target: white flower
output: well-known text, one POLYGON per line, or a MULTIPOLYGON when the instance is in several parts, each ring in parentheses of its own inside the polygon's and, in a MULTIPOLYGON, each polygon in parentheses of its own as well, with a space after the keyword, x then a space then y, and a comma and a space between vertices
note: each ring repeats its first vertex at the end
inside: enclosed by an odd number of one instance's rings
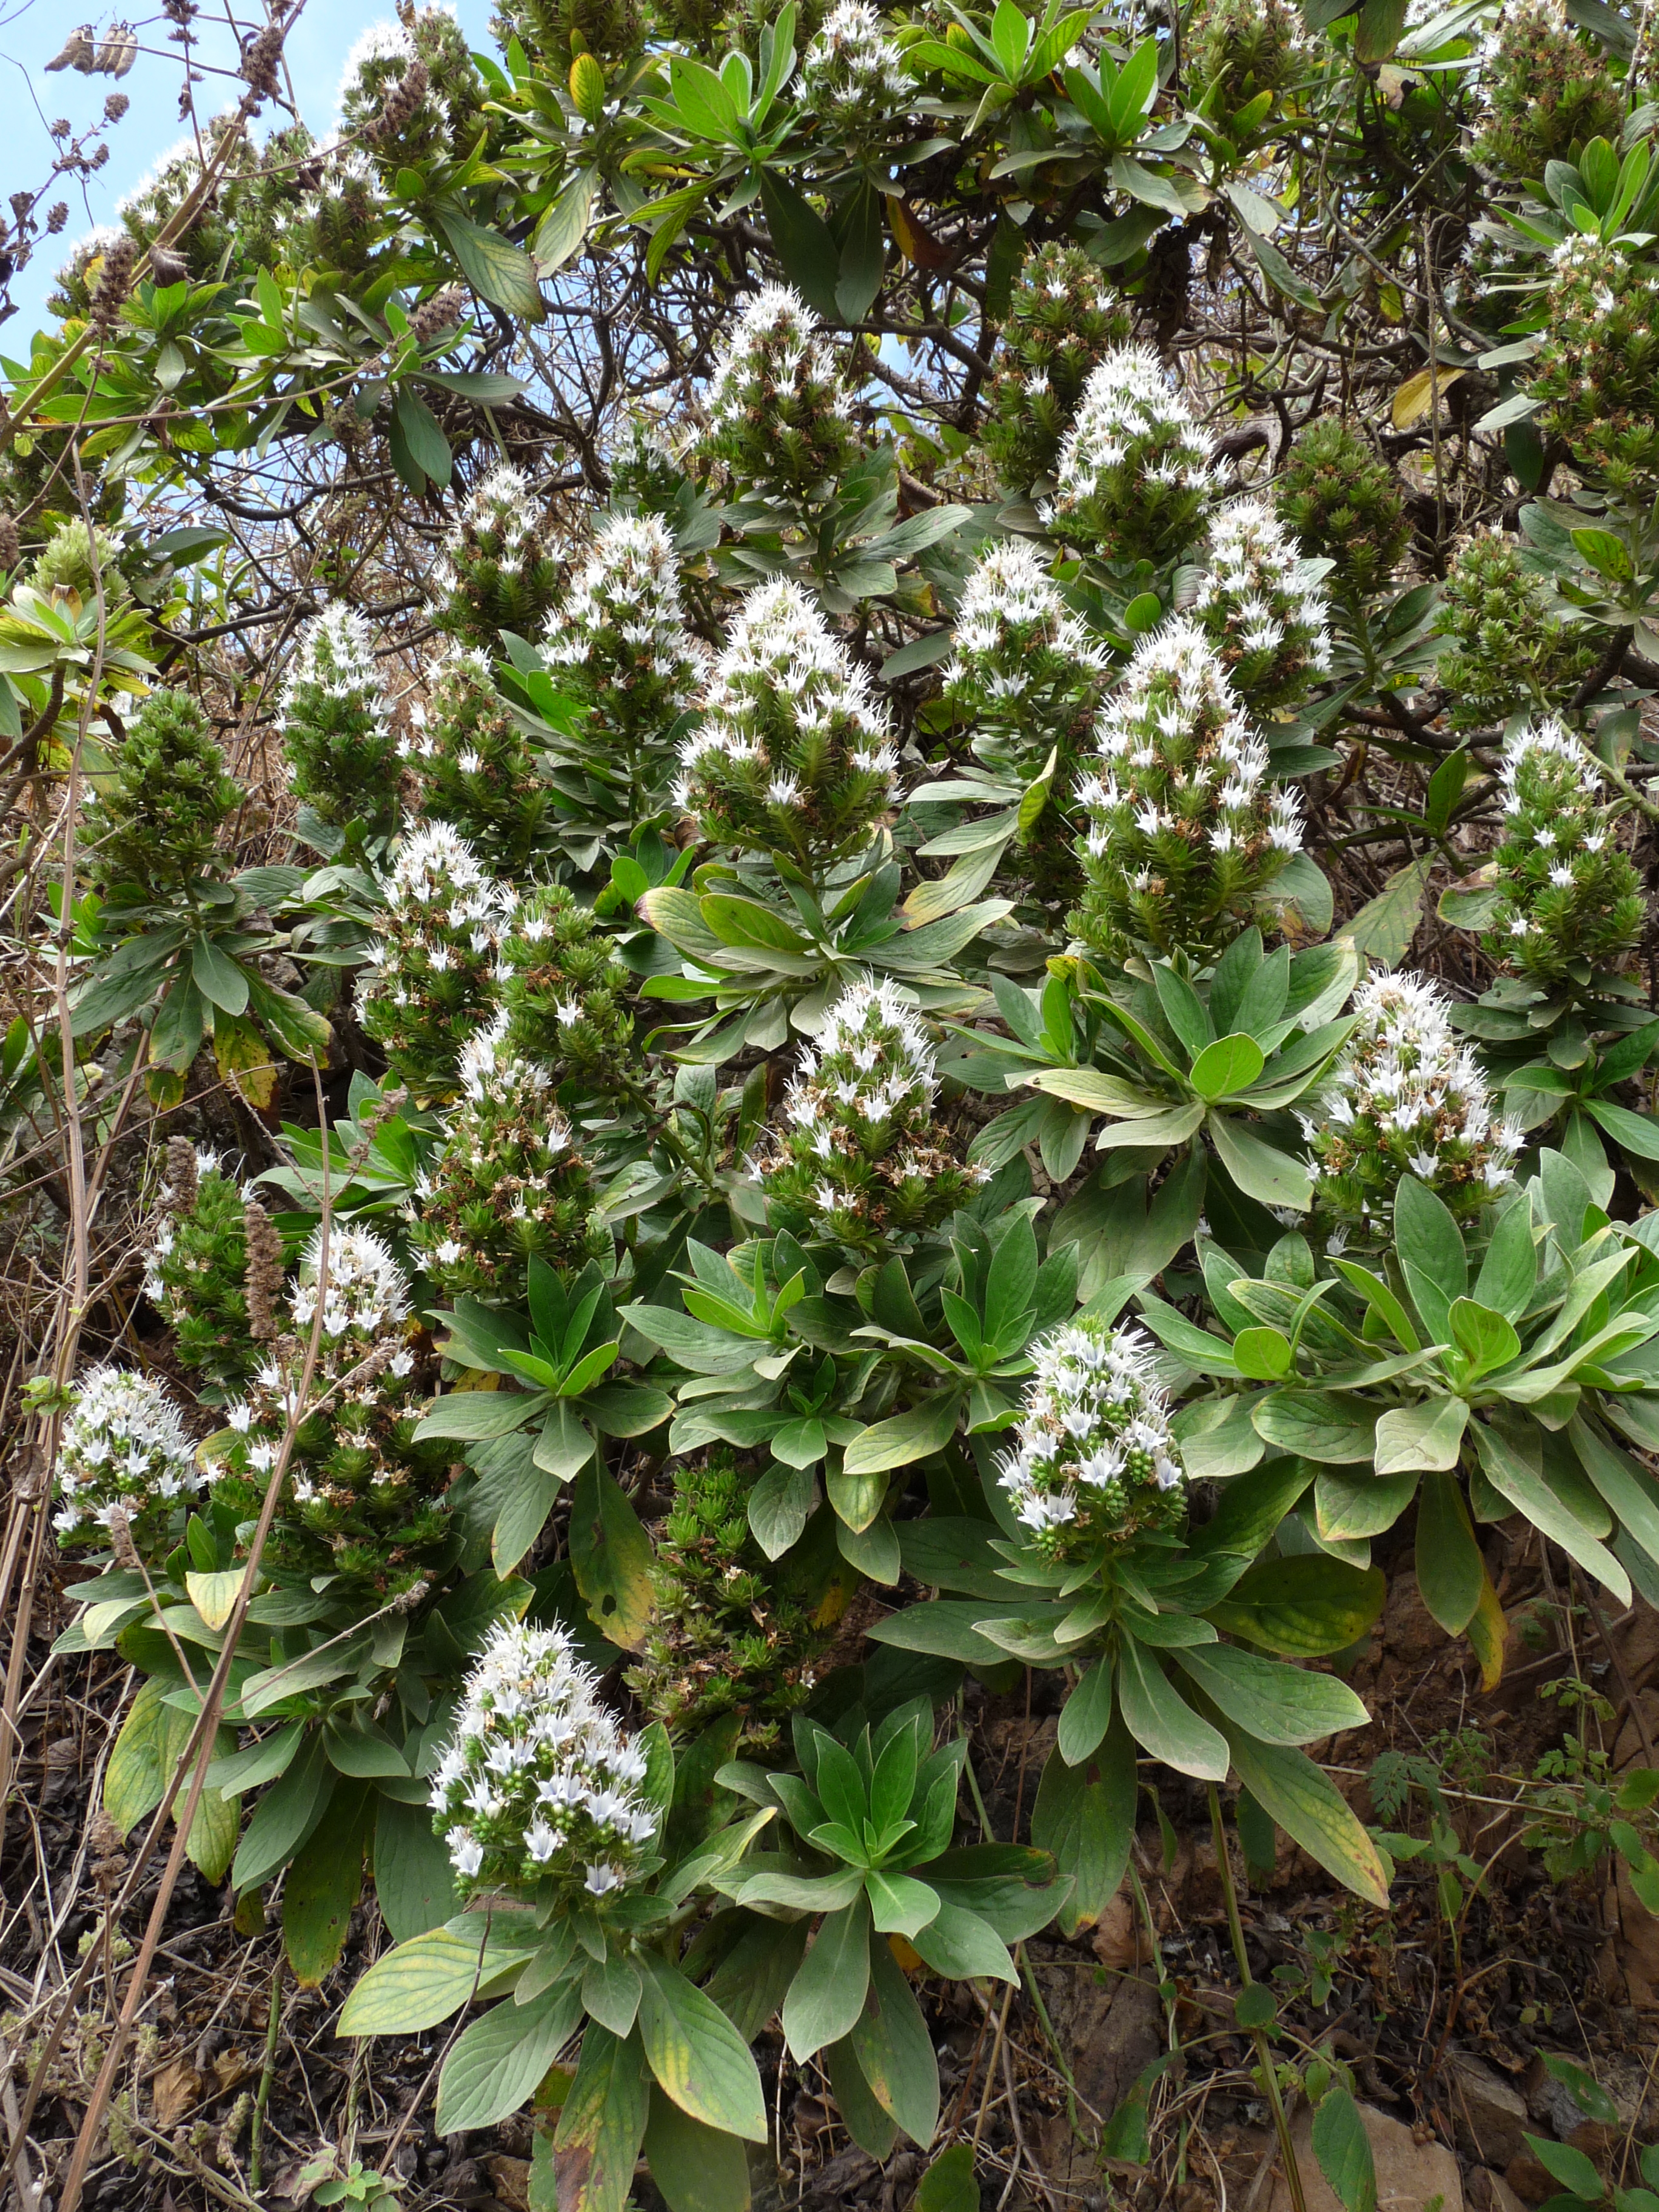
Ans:
POLYGON ((143 1550, 164 1549, 168 1531, 162 1509, 180 1495, 198 1493, 204 1486, 182 1414, 158 1378, 105 1363, 88 1370, 77 1382, 74 1404, 62 1427, 54 1474, 60 1534, 70 1534, 89 1522, 106 1528, 113 1510, 125 1511, 143 1550))
POLYGON ((1031 1529, 1042 1549, 1067 1548, 1078 1542, 1127 1538, 1146 1518, 1148 1492, 1162 1494, 1182 1485, 1178 1453, 1169 1430, 1167 1401, 1153 1378, 1152 1344, 1139 1330, 1129 1325, 1106 1332, 1095 1323, 1064 1327, 1032 1347, 1034 1370, 1013 1446, 1000 1461, 1000 1480, 1021 1524, 1031 1529))

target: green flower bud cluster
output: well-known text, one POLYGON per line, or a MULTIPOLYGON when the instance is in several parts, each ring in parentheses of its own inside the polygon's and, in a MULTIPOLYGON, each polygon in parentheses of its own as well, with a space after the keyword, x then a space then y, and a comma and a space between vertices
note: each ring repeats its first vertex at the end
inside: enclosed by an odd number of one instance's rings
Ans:
POLYGON ((1156 1380, 1153 1345, 1141 1330, 1087 1320, 1060 1329, 1032 1346, 1034 1376, 1027 1387, 1014 1446, 999 1460, 999 1482, 1039 1555, 1054 1560, 1075 1560, 1104 1547, 1120 1550, 1144 1530, 1170 1532, 1184 1525, 1187 1504, 1183 1469, 1170 1426, 1167 1398, 1156 1380))
POLYGON ((1097 266, 1081 248, 1049 242, 1038 250, 1012 294, 996 368, 987 390, 988 413, 981 434, 985 448, 1003 482, 1021 493, 1054 475, 1062 441, 1074 420, 1089 375, 1131 335, 1132 320, 1127 307, 1108 288, 1097 266))
POLYGON ((404 838, 382 887, 386 902, 374 947, 358 979, 358 1016, 366 1032, 385 1048, 392 1081, 404 1085, 422 1103, 453 1096, 458 1087, 461 1053, 468 1040, 495 1018, 498 957, 516 906, 513 895, 483 867, 469 845, 446 823, 427 823, 404 838))
POLYGON ((410 1243, 424 1271, 446 1301, 465 1293, 492 1304, 522 1305, 527 1293, 528 1264, 532 1256, 573 1274, 593 1259, 611 1268, 613 1240, 596 1207, 597 1193, 570 1122, 556 1104, 551 1075, 507 1052, 499 1023, 470 1041, 461 1054, 462 1100, 448 1116, 446 1146, 433 1166, 420 1176, 409 1208, 410 1243))
POLYGON ((915 88, 903 68, 899 48, 885 32, 881 14, 866 0, 836 0, 805 49, 799 82, 799 94, 803 106, 836 145, 869 146, 888 138, 896 125, 905 123, 915 88))
POLYGON ((1055 492, 1041 511, 1047 526, 1066 542, 1113 561, 1162 560, 1178 552, 1190 541, 1205 504, 1219 488, 1211 465, 1212 441, 1149 347, 1127 344, 1113 349, 1087 378, 1074 422, 1061 445, 1055 467, 1055 492))
POLYGON ((771 1753, 781 1741, 781 1723, 808 1700, 816 1682, 815 1665, 834 1633, 816 1623, 808 1607, 781 1582, 787 1570, 768 1561, 750 1529, 747 1508, 755 1478, 740 1471, 730 1451, 717 1449, 676 1468, 674 1503, 659 1536, 654 1572, 658 1606, 641 1660, 624 1678, 646 1710, 677 1735, 694 1735, 726 1714, 739 1714, 744 1723, 738 1742, 750 1754, 771 1753))
POLYGON ((1300 435, 1278 483, 1279 512, 1308 556, 1331 559, 1340 586, 1350 596, 1364 597, 1388 584, 1409 536, 1402 495, 1390 470, 1341 421, 1328 416, 1300 435))
POLYGON ((1186 611, 1207 634, 1237 693, 1253 712, 1294 705, 1304 699, 1315 678, 1329 675, 1332 665, 1327 599, 1279 519, 1264 501, 1249 498, 1231 503, 1213 518, 1205 552, 1206 572, 1186 611))
POLYGON ((716 360, 708 404, 709 427, 701 447, 706 459, 726 462, 738 484, 788 498, 799 498, 838 477, 857 446, 850 398, 831 344, 799 295, 784 285, 763 287, 743 311, 716 360))
POLYGON ((1572 232, 1554 252, 1543 343, 1531 364, 1528 391, 1546 404, 1535 419, 1542 430, 1564 441, 1571 449, 1576 463, 1596 473, 1616 492, 1652 498, 1659 474, 1659 406, 1654 393, 1659 374, 1659 277, 1608 241, 1572 232))
POLYGON ((170 1182, 161 1191, 162 1207, 146 1258, 143 1292, 173 1332, 179 1364, 198 1374, 210 1394, 240 1386, 259 1358, 259 1348, 250 1335, 246 1285, 247 1258, 243 1194, 236 1181, 221 1173, 216 1153, 193 1151, 182 1139, 169 1146, 170 1182))
POLYGON ((553 605, 563 581, 566 564, 556 544, 550 523, 532 497, 522 473, 503 463, 486 474, 472 489, 447 542, 445 559, 436 574, 435 587, 445 604, 439 618, 442 626, 470 643, 494 652, 504 629, 526 637, 534 634, 553 605))
POLYGON ((241 802, 240 787, 226 774, 223 759, 200 708, 183 691, 163 690, 151 692, 130 725, 125 739, 113 751, 113 772, 100 778, 82 823, 82 844, 93 886, 105 897, 160 904, 212 871, 220 828, 241 802))
POLYGON ((1077 797, 1089 825, 1076 848, 1090 884, 1073 926, 1109 960, 1125 957, 1137 945, 1194 954, 1218 947, 1243 922, 1303 841, 1298 797, 1292 789, 1270 785, 1268 748, 1247 724, 1219 659, 1198 624, 1182 617, 1145 638, 1097 723, 1097 763, 1078 784, 1077 797))
POLYGON ((934 1054, 921 1024, 890 980, 878 986, 864 981, 850 987, 832 1006, 786 1097, 786 1126, 770 1133, 772 1151, 761 1163, 764 1188, 782 1215, 801 1220, 812 1235, 838 1243, 861 1257, 874 1258, 947 1219, 988 1177, 986 1169, 963 1164, 949 1134, 933 1121, 937 1089, 934 1054))
POLYGON ((632 1018, 628 1004, 635 981, 608 937, 567 885, 530 889, 513 910, 501 943, 496 994, 506 1020, 505 1043, 510 1054, 545 1071, 558 1081, 574 1080, 585 1091, 604 1095, 624 1087, 632 1048, 632 1018))
POLYGON ((666 516, 675 512, 690 482, 662 428, 647 417, 631 416, 623 428, 617 448, 610 459, 612 501, 619 511, 666 516))
POLYGON ((1410 1174, 1425 1185, 1460 1218, 1475 1214, 1513 1180, 1513 1162, 1525 1140, 1523 1132, 1494 1115, 1485 1079, 1472 1053, 1459 1044, 1450 1024, 1449 1000, 1435 983, 1411 975, 1389 974, 1370 978, 1355 994, 1356 1025, 1311 1111, 1299 1115, 1316 1181, 1316 1211, 1337 1224, 1328 1249, 1339 1251, 1349 1225, 1388 1220, 1401 1180, 1410 1174))
POLYGON ((386 678, 374 656, 368 626, 359 612, 337 602, 307 624, 281 698, 282 736, 294 789, 325 821, 337 824, 360 822, 374 833, 386 834, 395 826, 398 811, 398 746, 385 696, 386 678))
POLYGON ((291 1417, 301 1412, 264 1558, 273 1568, 380 1605, 423 1589, 434 1573, 450 1535, 447 1486, 452 1445, 415 1443, 413 1432, 437 1381, 437 1361, 424 1334, 410 1319, 409 1281, 385 1244, 368 1231, 335 1225, 327 1239, 319 1358, 308 1397, 301 1407, 300 1388, 323 1273, 322 1231, 313 1234, 286 1300, 291 1333, 280 1337, 249 1381, 244 1400, 226 1408, 227 1428, 212 1446, 221 1462, 213 1496, 246 1528, 258 1518, 291 1417))
POLYGON ((1285 0, 1210 0, 1194 17, 1182 59, 1188 82, 1203 95, 1218 88, 1212 112, 1223 123, 1264 91, 1277 93, 1295 79, 1304 64, 1299 12, 1285 0))
POLYGON ((500 0, 491 20, 491 32, 502 49, 516 36, 538 74, 554 82, 563 83, 573 55, 587 50, 609 61, 623 59, 638 51, 645 26, 639 0, 500 0))
POLYGON ((463 1894, 504 1892, 565 1905, 621 1892, 657 1863, 649 1853, 660 1816, 640 1788, 648 1774, 646 1756, 600 1700, 599 1676, 576 1656, 565 1630, 506 1621, 494 1629, 467 1681, 449 1747, 434 1772, 430 1798, 435 1831, 446 1844, 463 1894))
POLYGON ((865 845, 898 794, 897 757, 885 710, 872 695, 870 684, 800 586, 781 578, 760 586, 744 598, 702 697, 701 723, 681 744, 674 802, 699 817, 705 836, 738 849, 782 850, 811 873, 865 845))
POLYGON ((130 590, 118 564, 121 548, 112 534, 100 528, 94 535, 82 518, 74 517, 58 526, 37 556, 28 565, 25 580, 47 598, 55 591, 72 591, 83 605, 94 594, 94 549, 95 544, 98 575, 108 605, 126 599, 130 590))
POLYGON ((1478 81, 1486 111, 1474 147, 1475 159, 1503 177, 1519 182, 1541 181, 1549 161, 1565 158, 1595 137, 1618 140, 1623 113, 1620 94, 1597 44, 1572 27, 1562 0, 1505 0, 1495 27, 1486 34, 1480 51, 1478 81))
POLYGON ((1617 963, 1639 940, 1646 911, 1636 867, 1617 842, 1620 811, 1604 801, 1602 774, 1581 742, 1553 718, 1528 727, 1506 744, 1501 771, 1504 834, 1490 862, 1504 899, 1482 940, 1492 957, 1543 983, 1573 978, 1583 967, 1617 963))
POLYGON ((456 646, 437 666, 427 699, 408 708, 409 727, 399 750, 420 784, 420 811, 426 817, 451 824, 494 872, 508 875, 524 867, 548 811, 547 787, 536 773, 528 744, 493 684, 488 658, 479 651, 456 646))
POLYGON ((678 562, 672 534, 656 514, 622 514, 607 522, 544 634, 543 657, 589 709, 589 730, 597 754, 618 753, 635 786, 641 811, 667 781, 676 760, 670 733, 695 696, 704 656, 683 623, 678 562))
POLYGON ((1438 683, 1450 694, 1451 725, 1459 730, 1503 722, 1517 712, 1560 702, 1571 694, 1595 661, 1595 649, 1583 630, 1570 629, 1552 610, 1543 580, 1526 568, 1521 548, 1498 531, 1480 532, 1460 549, 1450 567, 1443 592, 1443 621, 1449 641, 1437 666, 1438 683))
POLYGON ((103 1364, 83 1374, 76 1385, 75 1402, 62 1427, 53 1488, 59 1505, 52 1523, 60 1542, 65 1545, 110 1540, 118 1516, 125 1518, 137 1554, 151 1565, 164 1558, 173 1545, 174 1517, 204 1487, 192 1443, 179 1410, 158 1378, 103 1364))

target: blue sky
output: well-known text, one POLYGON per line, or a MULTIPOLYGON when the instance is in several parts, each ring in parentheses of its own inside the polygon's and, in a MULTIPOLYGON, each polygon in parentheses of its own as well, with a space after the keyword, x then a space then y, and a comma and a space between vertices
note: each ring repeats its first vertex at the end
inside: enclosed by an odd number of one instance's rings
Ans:
MULTIPOLYGON (((47 173, 53 149, 47 125, 64 117, 78 133, 97 119, 110 90, 122 89, 132 100, 128 113, 108 131, 108 164, 82 185, 65 182, 52 194, 68 200, 70 211, 64 244, 112 217, 118 200, 143 180, 156 161, 184 133, 177 106, 181 76, 179 50, 167 43, 168 23, 157 13, 131 15, 142 49, 133 69, 118 88, 109 77, 44 70, 92 0, 0 0, 0 102, 8 118, 6 161, 0 171, 0 204, 15 190, 36 188, 47 173)), ((335 121, 335 94, 345 60, 358 37, 373 24, 395 18, 392 0, 307 0, 285 48, 296 102, 306 122, 319 133, 335 121)), ((0 351, 27 360, 28 333, 41 323, 52 276, 64 257, 58 240, 46 240, 11 289, 18 313, 0 328, 0 351)), ((223 0, 216 11, 210 0, 197 20, 201 61, 223 70, 235 57, 223 0)), ((494 50, 487 28, 491 0, 453 0, 453 9, 477 51, 494 50)), ((228 76, 217 75, 198 88, 198 112, 204 118, 229 103, 233 92, 228 76)), ((251 0, 237 0, 235 11, 246 24, 264 14, 251 0)), ((112 19, 107 11, 93 19, 100 32, 112 19)), ((267 109, 260 131, 276 112, 267 109)))

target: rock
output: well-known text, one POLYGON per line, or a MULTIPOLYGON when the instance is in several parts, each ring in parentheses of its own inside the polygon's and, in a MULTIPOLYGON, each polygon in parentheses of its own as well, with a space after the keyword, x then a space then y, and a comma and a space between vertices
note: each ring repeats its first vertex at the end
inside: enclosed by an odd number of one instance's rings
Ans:
MULTIPOLYGON (((1457 2159, 1451 2149, 1434 2140, 1419 2145, 1409 2127, 1369 2106, 1358 2107, 1371 2145, 1377 2180, 1376 2212, 1430 2212, 1438 2201, 1438 2212, 1465 2212, 1465 2200, 1457 2159)), ((1303 2180, 1307 2212, 1344 2212, 1340 2201, 1323 2178, 1311 2145, 1311 2114, 1304 2108, 1292 2123, 1292 2141, 1303 2180)), ((1276 2172, 1267 2212, 1292 2212, 1292 2199, 1283 2172, 1276 2172)))
POLYGON ((1468 2176, 1466 2187, 1468 2202, 1474 2212, 1528 2212, 1528 2208, 1502 2176, 1484 2166, 1478 2166, 1468 2176))
POLYGON ((1522 2151, 1528 2118, 1528 2105, 1514 2086, 1483 2061, 1469 2054, 1452 2053, 1446 2061, 1446 2081, 1457 2144, 1465 2154, 1487 2166, 1501 2169, 1522 2151))
POLYGON ((486 2156, 483 2162, 496 2198, 510 2212, 530 2212, 530 2162, 525 2159, 500 2154, 486 2156))
MULTIPOLYGON (((1063 1973, 1037 1969, 1057 2038, 1072 2066, 1079 2097, 1108 2122, 1140 2073, 1164 2049, 1164 2015, 1156 1985, 1151 1976, 1063 1973)), ((1065 2112, 1049 2118, 1040 2133, 1039 2158, 1051 2185, 1081 2196, 1098 2194, 1100 2177, 1093 2150, 1073 2135, 1065 2112)))
POLYGON ((1524 2150, 1505 2167, 1504 2179, 1525 2206, 1536 2206, 1558 2191, 1557 2183, 1530 2149, 1524 2150))

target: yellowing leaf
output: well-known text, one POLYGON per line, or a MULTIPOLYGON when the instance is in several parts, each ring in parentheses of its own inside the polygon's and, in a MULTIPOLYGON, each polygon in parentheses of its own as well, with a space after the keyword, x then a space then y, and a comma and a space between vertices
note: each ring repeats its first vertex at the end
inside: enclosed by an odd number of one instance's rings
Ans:
POLYGON ((1405 380, 1396 390, 1390 408, 1394 428, 1398 431, 1407 431, 1427 414, 1434 399, 1462 377, 1463 370, 1438 367, 1425 367, 1405 380))
POLYGON ((1505 1626, 1504 1614, 1490 1578, 1483 1574, 1482 1591, 1474 1613, 1464 1630, 1481 1668, 1482 1692, 1490 1692, 1499 1685, 1504 1669, 1505 1626))

